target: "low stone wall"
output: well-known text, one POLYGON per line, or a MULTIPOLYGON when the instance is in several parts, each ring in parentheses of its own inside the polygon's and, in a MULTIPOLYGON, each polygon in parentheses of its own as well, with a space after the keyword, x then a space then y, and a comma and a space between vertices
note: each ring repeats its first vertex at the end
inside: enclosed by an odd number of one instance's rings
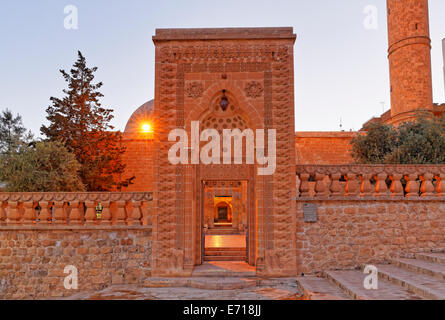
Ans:
POLYGON ((304 222, 303 205, 309 202, 297 202, 297 245, 299 249, 299 261, 302 272, 311 273, 326 270, 352 268, 365 264, 384 262, 388 257, 427 251, 445 249, 445 205, 444 201, 433 200, 429 201, 382 201, 378 200, 362 201, 316 201, 318 221, 314 223, 304 222))
POLYGON ((0 299, 14 299, 70 296, 80 291, 91 290, 100 290, 112 284, 131 283, 139 283, 151 275, 151 228, 135 228, 131 229, 112 228, 106 229, 65 229, 55 228, 43 230, 20 229, 0 230, 0 299), (74 266, 78 271, 78 290, 67 290, 64 286, 64 279, 71 273, 64 273, 65 266, 74 266))
POLYGON ((69 296, 85 290, 99 290, 112 284, 131 283, 139 283, 151 275, 152 241, 151 212, 151 193, 145 193, 46 193, 18 194, 0 193, 2 202, 0 220, 0 299, 18 299, 69 296), (78 290, 66 289, 64 285, 65 278, 73 272, 64 272, 67 265, 77 268, 78 290), (97 216, 95 208, 100 203, 103 208, 101 216, 97 216))
POLYGON ((442 179, 445 173, 445 166, 297 166, 297 173, 300 179, 299 190, 297 197, 297 242, 300 271, 308 274, 324 270, 354 268, 364 264, 381 263, 391 256, 404 255, 419 252, 441 250, 445 249, 445 196, 442 179), (306 214, 310 213, 309 207, 317 213, 316 222, 305 221, 305 205, 306 214))

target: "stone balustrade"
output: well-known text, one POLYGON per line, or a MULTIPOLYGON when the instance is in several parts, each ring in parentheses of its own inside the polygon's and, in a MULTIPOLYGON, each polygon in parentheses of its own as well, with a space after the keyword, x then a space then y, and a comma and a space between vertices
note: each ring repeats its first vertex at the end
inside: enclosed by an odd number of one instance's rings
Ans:
POLYGON ((51 227, 64 226, 76 227, 97 226, 145 226, 151 224, 151 209, 152 193, 122 193, 118 192, 106 193, 87 192, 83 193, 46 193, 37 192, 33 193, 0 193, 0 227, 5 226, 51 227), (102 208, 101 215, 97 214, 96 209, 99 203, 102 208))
POLYGON ((407 199, 430 199, 445 198, 445 177, 445 165, 297 165, 296 169, 297 179, 297 200, 336 199, 392 199, 396 200, 407 199))

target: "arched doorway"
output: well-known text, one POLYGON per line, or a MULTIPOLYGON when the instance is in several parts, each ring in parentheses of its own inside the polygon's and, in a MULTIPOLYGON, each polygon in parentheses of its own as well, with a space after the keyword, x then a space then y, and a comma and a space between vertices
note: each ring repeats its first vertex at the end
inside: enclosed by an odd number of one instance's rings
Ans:
MULTIPOLYGON (((241 142, 238 136, 231 139, 230 146, 230 164, 208 165, 200 165, 201 172, 207 172, 201 175, 203 186, 204 197, 202 205, 203 214, 202 245, 202 261, 249 261, 253 266, 255 258, 248 259, 249 248, 247 241, 251 229, 247 217, 249 212, 247 182, 253 179, 250 175, 249 167, 254 165, 244 165, 247 145, 247 137, 241 136, 241 142), (228 177, 236 177, 235 171, 243 173, 243 179, 237 180, 229 180, 228 177), (212 178, 206 174, 212 170, 212 178)), ((243 134, 245 129, 252 130, 249 117, 239 103, 238 96, 229 89, 214 90, 210 99, 208 107, 202 112, 199 118, 200 129, 217 131, 220 137, 224 137, 224 130, 238 130, 243 134)), ((227 159, 223 159, 224 153, 228 151, 227 146, 221 143, 220 148, 221 163, 226 163, 227 159)), ((201 147, 207 143, 203 142, 201 147)))
POLYGON ((215 224, 221 224, 232 225, 232 197, 227 196, 225 197, 215 197, 214 202, 215 200, 214 211, 215 224))
POLYGON ((253 266, 254 259, 248 259, 249 246, 248 242, 249 230, 254 229, 250 227, 248 216, 249 207, 247 190, 248 181, 212 180, 202 180, 203 195, 202 208, 203 212, 202 249, 202 261, 237 261, 250 262, 253 266))

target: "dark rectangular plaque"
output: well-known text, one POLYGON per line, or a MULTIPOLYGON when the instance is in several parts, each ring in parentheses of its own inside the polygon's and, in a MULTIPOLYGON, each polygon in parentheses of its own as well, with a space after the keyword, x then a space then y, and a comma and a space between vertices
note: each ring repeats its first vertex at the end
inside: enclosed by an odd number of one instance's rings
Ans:
POLYGON ((307 222, 317 222, 317 205, 315 204, 307 204, 307 203, 303 205, 304 213, 304 221, 307 222))

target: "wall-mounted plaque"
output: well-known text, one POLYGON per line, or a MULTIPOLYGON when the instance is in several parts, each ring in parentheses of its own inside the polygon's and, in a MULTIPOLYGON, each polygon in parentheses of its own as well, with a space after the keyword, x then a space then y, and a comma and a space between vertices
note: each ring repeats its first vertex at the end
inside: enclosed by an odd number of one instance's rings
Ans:
POLYGON ((307 203, 303 205, 304 215, 304 221, 307 222, 317 222, 317 205, 312 203, 310 204, 307 203))

